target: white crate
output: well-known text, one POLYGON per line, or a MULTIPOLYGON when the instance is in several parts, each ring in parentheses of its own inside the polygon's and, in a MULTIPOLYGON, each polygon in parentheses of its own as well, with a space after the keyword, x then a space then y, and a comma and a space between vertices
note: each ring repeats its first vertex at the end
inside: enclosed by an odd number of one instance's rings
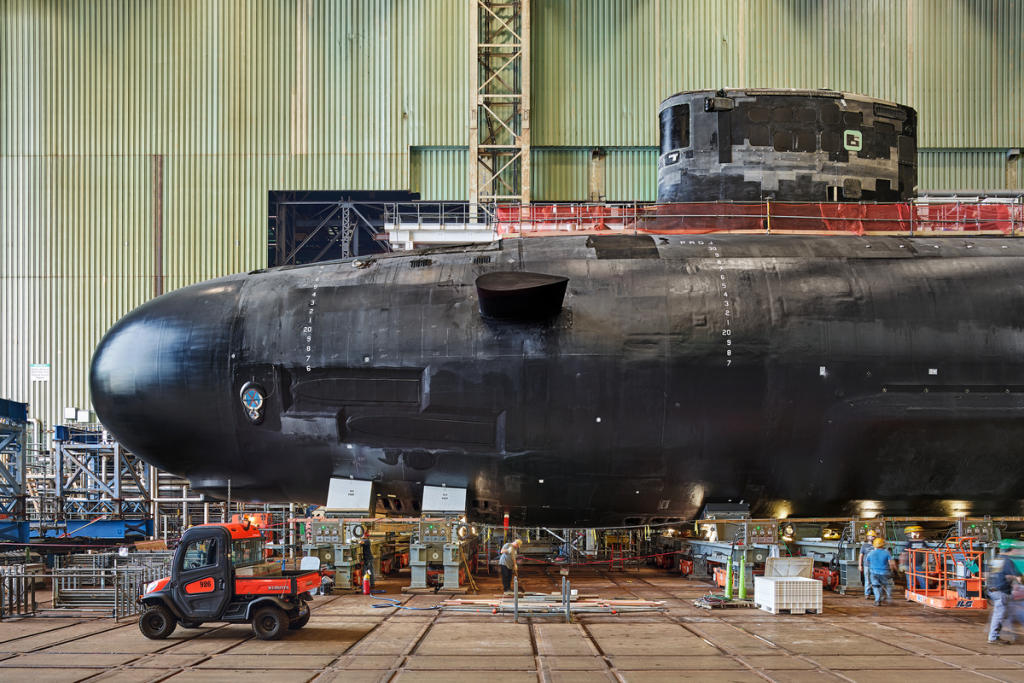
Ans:
POLYGON ((756 576, 754 580, 754 602, 759 609, 776 614, 782 613, 801 614, 808 612, 817 613, 822 612, 822 583, 818 580, 799 577, 768 577, 756 576))

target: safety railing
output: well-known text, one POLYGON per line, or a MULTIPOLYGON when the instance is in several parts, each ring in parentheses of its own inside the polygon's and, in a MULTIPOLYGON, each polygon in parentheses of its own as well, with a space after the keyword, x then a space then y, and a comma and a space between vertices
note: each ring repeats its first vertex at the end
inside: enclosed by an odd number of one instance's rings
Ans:
POLYGON ((984 551, 974 547, 975 537, 956 537, 947 539, 944 545, 938 548, 908 548, 909 560, 907 598, 937 608, 984 609, 988 605, 983 595, 982 567, 984 551))
POLYGON ((32 614, 37 610, 36 595, 36 588, 39 576, 35 574, 28 574, 24 572, 24 567, 13 566, 1 567, 0 576, 0 620, 15 616, 27 616, 32 614))
POLYGON ((56 610, 95 612, 104 612, 117 619, 139 614, 140 608, 137 602, 145 585, 166 575, 163 567, 125 567, 121 568, 87 569, 55 569, 52 574, 53 584, 52 608, 56 610))
POLYGON ((871 203, 842 203, 708 202, 704 203, 611 205, 607 204, 534 205, 527 207, 515 205, 498 205, 494 211, 496 230, 501 237, 526 237, 559 234, 698 234, 721 233, 756 234, 833 234, 840 233, 918 236, 985 235, 1016 236, 1024 227, 1024 197, 934 198, 928 197, 906 203, 885 204, 871 203))

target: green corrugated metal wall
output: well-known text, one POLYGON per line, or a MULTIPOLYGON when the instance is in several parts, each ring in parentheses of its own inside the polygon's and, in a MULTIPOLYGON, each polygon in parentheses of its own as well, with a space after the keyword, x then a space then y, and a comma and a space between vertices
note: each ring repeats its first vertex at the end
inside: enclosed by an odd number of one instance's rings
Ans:
MULTIPOLYGON (((433 199, 464 199, 468 110, 468 0, 373 0, 341 3, 328 0, 152 0, 144 1, 0 0, 0 345, 0 396, 33 403, 33 413, 52 421, 64 405, 88 405, 87 370, 92 348, 113 321, 154 294, 159 271, 166 289, 265 264, 268 190, 414 189, 433 199), (28 363, 51 363, 50 383, 29 383, 28 363), (161 223, 164 249, 158 265, 153 238, 161 223), (162 213, 156 211, 157 186, 162 176, 162 213)), ((654 200, 658 102, 677 90, 731 86, 830 87, 911 103, 922 113, 922 187, 1003 186, 1005 150, 1024 141, 1021 65, 1024 61, 1024 2, 1001 0, 533 0, 533 185, 537 200, 586 199, 590 149, 604 148, 606 197, 611 201, 654 200)))
POLYGON ((1005 150, 955 150, 926 150, 919 153, 919 175, 921 187, 930 190, 975 189, 1020 189, 1019 183, 1011 183, 1017 187, 1010 187, 1006 181, 1006 166, 1007 156, 1005 150))

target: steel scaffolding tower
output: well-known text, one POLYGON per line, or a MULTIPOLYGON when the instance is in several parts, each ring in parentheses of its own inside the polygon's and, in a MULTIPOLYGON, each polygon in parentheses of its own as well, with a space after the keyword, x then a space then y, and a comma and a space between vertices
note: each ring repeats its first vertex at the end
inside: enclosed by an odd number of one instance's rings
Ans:
POLYGON ((470 0, 470 81, 472 89, 470 100, 469 171, 469 204, 474 216, 478 205, 501 201, 529 204, 531 200, 530 165, 530 0, 470 0))
POLYGON ((25 441, 27 421, 26 416, 26 404, 17 403, 12 401, 0 400, 0 541, 26 542, 28 538, 29 529, 26 505, 26 487, 27 453, 25 441))

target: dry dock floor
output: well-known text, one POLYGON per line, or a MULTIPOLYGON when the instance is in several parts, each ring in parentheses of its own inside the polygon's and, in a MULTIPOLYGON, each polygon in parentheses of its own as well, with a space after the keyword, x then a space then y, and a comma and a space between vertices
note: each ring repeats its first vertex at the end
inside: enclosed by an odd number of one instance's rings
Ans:
MULTIPOLYGON (((617 573, 587 568, 571 570, 570 580, 581 593, 612 597, 666 600, 669 610, 659 614, 583 615, 572 625, 553 617, 526 618, 516 625, 510 617, 372 608, 373 598, 357 595, 317 597, 309 625, 277 642, 258 641, 246 625, 222 625, 186 630, 179 627, 166 641, 149 641, 141 635, 133 619, 117 623, 108 618, 31 617, 0 622, 0 682, 13 683, 32 681, 146 683, 154 682, 329 683, 478 683, 486 679, 509 683, 651 683, 664 681, 812 683, 829 681, 929 683, 999 681, 1024 683, 1024 632, 1017 631, 1018 644, 987 644, 987 611, 940 611, 906 602, 899 589, 894 604, 877 607, 861 596, 825 594, 822 615, 774 615, 750 609, 704 611, 691 606, 710 586, 655 569, 617 573)), ((526 591, 557 591, 558 573, 534 567, 520 571, 526 591)), ((434 595, 404 596, 399 592, 405 581, 389 580, 378 585, 408 606, 431 607, 442 599, 434 595)), ((500 593, 500 580, 486 575, 477 579, 483 596, 500 593)))

